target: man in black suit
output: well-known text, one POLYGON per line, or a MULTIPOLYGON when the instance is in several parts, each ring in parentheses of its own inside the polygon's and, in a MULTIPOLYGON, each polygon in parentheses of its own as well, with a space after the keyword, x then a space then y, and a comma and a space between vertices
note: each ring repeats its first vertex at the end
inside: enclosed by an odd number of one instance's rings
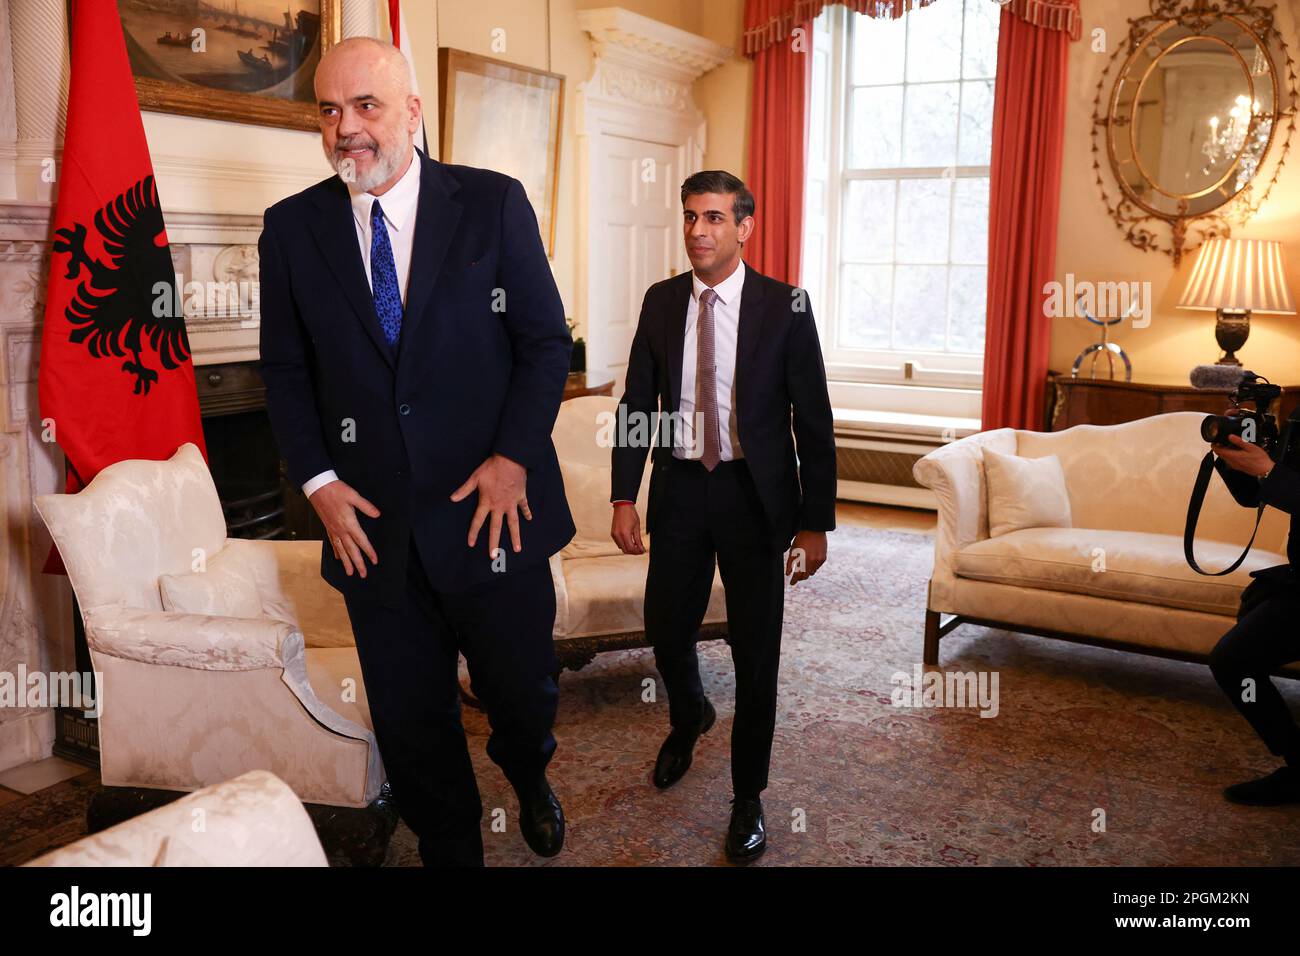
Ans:
POLYGON ((732 863, 753 861, 767 846, 760 793, 766 788, 774 728, 785 575, 794 583, 812 576, 826 560, 826 533, 835 527, 836 468, 832 413, 815 321, 805 293, 745 267, 740 250, 754 228, 754 197, 737 177, 719 170, 693 174, 682 186, 684 240, 693 271, 658 283, 647 290, 630 354, 612 462, 612 537, 625 554, 645 553, 635 501, 648 454, 646 443, 628 439, 654 431, 644 425, 658 420, 646 524, 651 539, 644 622, 669 699, 671 729, 656 761, 652 780, 661 789, 672 785, 688 770, 697 738, 711 727, 717 714, 703 691, 695 646, 718 565, 723 580, 737 690, 730 761, 734 793, 725 851, 732 863))
MULTIPOLYGON (((1236 804, 1257 805, 1300 804, 1300 729, 1269 674, 1276 668, 1300 659, 1300 642, 1296 637, 1300 624, 1300 532, 1300 474, 1287 460, 1274 461, 1262 447, 1232 434, 1230 447, 1211 445, 1217 457, 1214 465, 1237 502, 1248 508, 1268 504, 1292 515, 1287 550, 1289 563, 1252 572, 1252 581, 1243 591, 1236 624, 1218 643, 1210 655, 1210 668, 1222 690, 1274 755, 1283 758, 1284 764, 1266 777, 1231 785, 1224 790, 1225 797, 1236 804)), ((1239 414, 1234 407, 1227 414, 1239 414)))
POLYGON ((261 239, 261 366, 272 424, 292 482, 303 487, 328 532, 321 559, 322 576, 343 594, 353 629, 376 737, 400 814, 417 836, 425 864, 482 864, 481 803, 459 715, 458 652, 467 658, 474 689, 493 727, 487 750, 519 794, 521 832, 535 853, 553 856, 563 845, 564 816, 544 773, 556 745, 551 732, 558 697, 552 636, 556 601, 547 560, 575 534, 550 436, 568 372, 571 338, 531 207, 519 182, 497 173, 433 162, 412 147, 422 107, 410 90, 408 61, 390 44, 358 37, 330 49, 315 77, 323 149, 339 174, 267 209, 261 239), (504 527, 512 548, 498 549, 504 527))

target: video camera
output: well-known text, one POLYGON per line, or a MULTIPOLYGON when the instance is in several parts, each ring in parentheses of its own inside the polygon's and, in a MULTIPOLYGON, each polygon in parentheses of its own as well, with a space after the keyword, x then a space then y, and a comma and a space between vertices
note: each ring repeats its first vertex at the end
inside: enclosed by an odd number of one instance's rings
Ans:
POLYGON ((1230 436, 1237 435, 1247 442, 1259 445, 1278 461, 1275 452, 1281 435, 1276 417, 1266 411, 1281 394, 1282 388, 1247 369, 1229 399, 1237 413, 1225 415, 1207 415, 1201 425, 1201 435, 1208 443, 1231 447, 1230 436), (1241 408, 1246 403, 1254 403, 1254 410, 1241 408))
MULTIPOLYGON (((1236 412, 1225 415, 1209 415, 1201 422, 1201 437, 1213 445, 1232 447, 1230 435, 1237 435, 1244 441, 1262 447, 1273 461, 1294 463, 1296 423, 1300 421, 1300 408, 1293 412, 1281 431, 1278 426, 1277 418, 1268 411, 1274 401, 1281 396, 1282 388, 1247 369, 1228 398, 1236 412), (1242 408, 1245 403, 1253 403, 1254 409, 1242 408)), ((1209 451, 1202 461, 1189 503, 1184 535, 1184 553, 1189 566, 1198 573, 1209 576, 1220 576, 1230 573, 1243 563, 1252 546, 1264 508, 1263 504, 1258 505, 1254 530, 1245 549, 1237 560, 1227 568, 1216 572, 1205 571, 1198 565, 1193 553, 1195 530, 1214 463, 1214 453, 1209 451)))

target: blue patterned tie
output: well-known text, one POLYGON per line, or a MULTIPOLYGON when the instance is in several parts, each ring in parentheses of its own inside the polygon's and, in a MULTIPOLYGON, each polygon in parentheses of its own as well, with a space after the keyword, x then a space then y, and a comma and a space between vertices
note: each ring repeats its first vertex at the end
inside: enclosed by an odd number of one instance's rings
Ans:
POLYGON ((399 336, 402 321, 403 307, 393 252, 380 203, 377 199, 372 205, 371 282, 376 313, 388 343, 395 346, 399 336))

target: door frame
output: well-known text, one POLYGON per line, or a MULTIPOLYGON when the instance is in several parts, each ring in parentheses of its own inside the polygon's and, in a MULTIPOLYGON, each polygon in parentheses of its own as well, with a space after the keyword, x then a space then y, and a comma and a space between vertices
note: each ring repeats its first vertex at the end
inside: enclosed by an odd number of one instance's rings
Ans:
MULTIPOLYGON (((586 338, 588 368, 624 367, 627 356, 611 355, 612 344, 605 322, 593 322, 592 304, 602 300, 610 267, 609 248, 599 235, 602 222, 598 200, 611 194, 605 178, 612 137, 646 142, 675 149, 677 166, 684 177, 702 169, 707 130, 706 118, 693 102, 692 85, 698 77, 729 59, 732 51, 707 39, 615 6, 578 12, 579 23, 593 38, 594 63, 591 77, 576 88, 576 111, 579 221, 576 287, 576 313, 586 338)), ((690 267, 683 248, 679 243, 671 260, 679 272, 690 267)))

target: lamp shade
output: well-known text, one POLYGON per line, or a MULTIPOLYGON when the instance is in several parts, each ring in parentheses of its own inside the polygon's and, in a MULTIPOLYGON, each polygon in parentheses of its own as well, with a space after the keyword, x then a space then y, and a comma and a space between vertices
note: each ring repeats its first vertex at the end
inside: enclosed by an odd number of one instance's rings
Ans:
POLYGON ((1295 304, 1287 283, 1281 244, 1272 240, 1212 238, 1202 245, 1178 307, 1186 309, 1246 311, 1277 314, 1296 314, 1295 304))

